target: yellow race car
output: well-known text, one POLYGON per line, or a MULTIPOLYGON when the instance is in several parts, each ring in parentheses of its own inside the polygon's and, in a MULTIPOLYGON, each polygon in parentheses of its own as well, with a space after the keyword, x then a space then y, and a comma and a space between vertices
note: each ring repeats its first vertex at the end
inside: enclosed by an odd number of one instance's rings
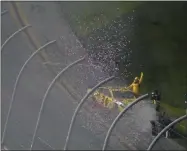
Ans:
MULTIPOLYGON (((109 109, 113 109, 117 108, 120 111, 124 110, 123 109, 123 108, 136 99, 133 93, 133 92, 128 89, 123 87, 124 88, 120 88, 104 87, 99 87, 91 96, 92 99, 103 106, 109 109)), ((89 88, 88 91, 90 90, 89 88)))

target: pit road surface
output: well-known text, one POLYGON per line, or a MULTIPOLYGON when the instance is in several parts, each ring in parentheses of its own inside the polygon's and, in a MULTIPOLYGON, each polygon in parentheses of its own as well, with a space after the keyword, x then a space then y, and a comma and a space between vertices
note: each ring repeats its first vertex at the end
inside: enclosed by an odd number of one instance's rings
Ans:
MULTIPOLYGON (((4 129, 4 125, 10 101, 14 83, 17 75, 21 67, 31 53, 44 44, 52 40, 57 40, 57 43, 53 44, 46 48, 40 56, 36 56, 27 67, 19 83, 14 104, 13 103, 12 113, 9 120, 6 134, 4 144, 8 149, 29 149, 43 95, 55 75, 67 65, 85 55, 86 51, 72 32, 70 27, 64 19, 59 7, 55 2, 2 2, 2 10, 8 10, 8 13, 2 16, 2 43, 13 33, 25 25, 30 24, 33 26, 25 32, 19 34, 5 46, 2 55, 2 117, 2 130, 4 129)), ((51 91, 44 107, 44 112, 42 113, 41 120, 35 143, 33 149, 62 149, 64 145, 70 120, 76 105, 86 92, 87 88, 96 84, 107 76, 99 70, 89 66, 88 59, 84 62, 68 71, 64 74, 51 91)), ((154 110, 149 104, 144 102, 138 105, 134 108, 120 121, 111 137, 111 140, 108 149, 145 149, 148 145, 151 139, 150 127, 149 120, 155 119, 154 110)), ((85 104, 76 121, 73 131, 71 142, 68 149, 101 149, 104 138, 111 122, 115 118, 116 114, 100 107, 96 108, 91 108, 91 102, 85 104)), ((109 84, 115 84, 114 81, 109 84)))

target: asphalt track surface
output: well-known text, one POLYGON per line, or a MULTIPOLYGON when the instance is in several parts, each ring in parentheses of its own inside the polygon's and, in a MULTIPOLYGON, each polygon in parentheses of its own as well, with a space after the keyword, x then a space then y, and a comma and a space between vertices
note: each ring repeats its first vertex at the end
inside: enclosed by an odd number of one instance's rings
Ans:
MULTIPOLYGON (((20 150, 25 149, 29 149, 43 95, 52 80, 60 70, 72 62, 86 55, 86 51, 82 46, 79 41, 73 33, 70 27, 64 19, 59 7, 55 2, 2 2, 2 10, 8 10, 8 12, 2 16, 1 32, 1 45, 13 32, 30 23, 32 27, 13 38, 4 48, 2 54, 2 66, 1 70, 2 75, 1 104, 1 129, 3 132, 5 120, 10 102, 12 92, 16 77, 22 65, 35 50, 46 43, 53 40, 57 40, 57 43, 50 45, 39 55, 34 57, 27 67, 22 76, 16 92, 15 102, 13 103, 12 113, 8 122, 7 131, 5 138, 4 145, 9 149, 15 149, 20 150)), ((101 70, 93 68, 90 64, 88 58, 85 61, 69 70, 56 83, 47 99, 41 118, 33 149, 45 150, 58 149, 63 149, 67 132, 71 117, 77 104, 86 92, 87 88, 92 87, 97 83, 107 77, 101 70)), ((155 114, 154 109, 146 100, 137 105, 123 117, 117 125, 111 137, 109 145, 107 149, 146 149, 152 138, 149 120, 155 119, 155 114)), ((89 99, 80 112, 73 130, 72 138, 70 140, 69 149, 77 149, 81 150, 88 149, 101 149, 107 131, 112 121, 118 113, 110 111, 99 106, 92 107, 93 103, 89 99)), ((116 80, 108 83, 108 85, 115 85, 116 80)), ((163 145, 158 148, 164 148, 163 145)))

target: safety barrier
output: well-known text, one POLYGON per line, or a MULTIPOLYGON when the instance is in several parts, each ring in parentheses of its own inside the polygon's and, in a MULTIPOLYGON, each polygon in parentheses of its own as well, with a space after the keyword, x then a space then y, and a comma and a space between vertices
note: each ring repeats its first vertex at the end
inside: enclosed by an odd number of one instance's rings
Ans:
POLYGON ((72 119, 69 127, 68 134, 66 138, 66 142, 64 146, 64 150, 66 150, 69 142, 69 140, 71 133, 72 128, 76 117, 79 110, 85 101, 89 96, 89 95, 95 91, 99 86, 115 78, 114 77, 114 76, 111 77, 106 79, 102 81, 89 91, 83 98, 78 105, 72 117, 72 119))
POLYGON ((16 92, 17 86, 20 80, 20 78, 25 68, 32 59, 34 56, 35 56, 42 50, 46 47, 55 42, 57 41, 55 40, 53 41, 51 41, 47 43, 41 47, 33 53, 30 55, 30 56, 25 62, 21 68, 21 69, 18 74, 16 78, 16 80, 14 86, 12 95, 8 111, 7 116, 5 123, 4 130, 2 134, 2 142, 0 143, 4 143, 4 140, 6 133, 8 121, 11 114, 12 106, 14 102, 16 92))
POLYGON ((148 150, 148 151, 152 149, 155 144, 162 135, 163 133, 170 129, 170 127, 171 127, 176 124, 182 121, 187 119, 187 115, 183 115, 185 116, 182 116, 177 119, 164 128, 154 139, 150 144, 147 150, 148 150))
POLYGON ((113 129, 117 122, 123 114, 127 112, 128 110, 129 109, 139 102, 140 101, 148 97, 149 95, 150 94, 146 94, 138 98, 128 106, 123 109, 122 112, 120 112, 116 118, 114 120, 109 129, 105 138, 102 150, 104 151, 106 148, 108 141, 110 135, 113 129))
POLYGON ((32 150, 32 149, 35 139, 38 128, 39 123, 40 121, 41 113, 42 113, 45 101, 49 93, 49 92, 57 79, 63 74, 70 68, 77 64, 85 59, 85 57, 82 58, 78 60, 77 60, 66 67, 60 72, 57 74, 57 75, 52 81, 47 89, 47 90, 43 98, 42 102, 38 116, 36 126, 34 130, 33 138, 32 138, 30 150, 32 150))
POLYGON ((21 28, 15 32, 9 37, 8 37, 2 45, 1 47, 1 51, 2 53, 3 49, 8 42, 12 39, 15 37, 13 36, 15 36, 26 29, 32 26, 30 25, 26 25, 28 26, 25 26, 21 28))

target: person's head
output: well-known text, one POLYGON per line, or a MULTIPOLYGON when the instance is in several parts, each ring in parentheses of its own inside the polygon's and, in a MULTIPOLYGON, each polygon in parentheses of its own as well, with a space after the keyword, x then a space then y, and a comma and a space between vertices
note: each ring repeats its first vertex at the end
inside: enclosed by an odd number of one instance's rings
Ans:
POLYGON ((137 77, 135 77, 134 82, 134 83, 138 83, 139 82, 139 78, 137 77))

